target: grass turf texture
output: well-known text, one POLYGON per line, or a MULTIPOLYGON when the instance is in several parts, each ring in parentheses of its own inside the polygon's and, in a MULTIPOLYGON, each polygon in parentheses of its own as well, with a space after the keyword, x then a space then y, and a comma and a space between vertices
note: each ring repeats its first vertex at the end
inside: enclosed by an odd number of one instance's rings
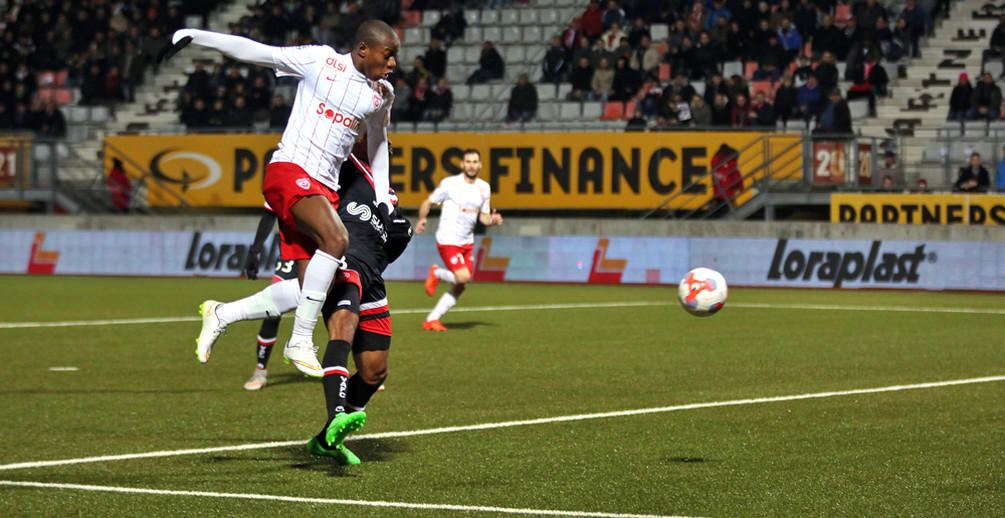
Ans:
MULTIPOLYGON (((0 464, 296 440, 292 446, 8 470, 0 470, 0 479, 135 488, 551 510, 697 516, 999 516, 1005 504, 1003 438, 1005 382, 710 408, 482 430, 347 441, 364 464, 347 468, 307 454, 302 445, 325 424, 321 386, 282 364, 280 350, 273 351, 267 388, 255 393, 240 388, 253 371, 256 323, 234 324, 220 340, 208 365, 196 363, 197 305, 204 299, 234 300, 266 284, 238 280, 5 277, 0 323, 193 316, 183 322, 46 328, 0 328, 7 354, 0 366, 0 464), (79 372, 51 372, 51 366, 78 366, 79 372)), ((395 333, 387 391, 376 394, 368 409, 367 434, 995 376, 1005 374, 1002 355, 1005 315, 908 311, 754 308, 745 305, 836 305, 844 307, 1005 308, 1005 295, 735 289, 721 314, 701 320, 676 307, 676 288, 474 284, 444 321, 450 332, 422 332, 419 324, 436 299, 427 297, 420 283, 391 283, 389 290, 395 333), (477 306, 610 303, 649 303, 641 306, 463 312, 477 306)), ((4 516, 109 516, 113 515, 294 516, 321 512, 364 517, 455 516, 459 511, 405 509, 0 486, 0 507, 4 516)), ((279 343, 288 337, 292 319, 284 318, 279 343)), ((471 516, 507 516, 478 511, 471 516)))

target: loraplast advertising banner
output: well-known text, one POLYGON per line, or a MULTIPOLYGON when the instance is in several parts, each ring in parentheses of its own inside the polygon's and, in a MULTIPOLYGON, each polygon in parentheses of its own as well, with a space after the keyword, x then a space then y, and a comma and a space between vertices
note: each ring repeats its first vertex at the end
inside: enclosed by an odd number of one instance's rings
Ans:
MULTIPOLYGON (((704 266, 719 270, 732 286, 755 286, 1005 291, 1005 243, 926 241, 890 241, 658 237, 518 236, 482 236, 475 242, 476 282, 546 282, 620 284, 676 284, 691 267, 704 266)), ((59 231, 1 231, 0 240, 0 273, 58 275, 193 276, 240 277, 253 232, 59 231)), ((384 272, 387 280, 421 280, 427 276, 429 265, 440 263, 432 234, 416 235, 406 252, 384 272)), ((268 252, 260 273, 266 277, 279 257, 276 235, 266 243, 268 252)))

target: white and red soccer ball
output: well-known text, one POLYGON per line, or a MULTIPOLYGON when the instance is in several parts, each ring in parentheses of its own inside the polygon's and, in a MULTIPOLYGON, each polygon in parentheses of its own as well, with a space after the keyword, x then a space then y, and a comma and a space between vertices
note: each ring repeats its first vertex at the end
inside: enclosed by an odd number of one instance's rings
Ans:
POLYGON ((701 267, 690 270, 680 282, 678 293, 679 300, 684 309, 693 315, 701 317, 709 316, 719 311, 727 300, 728 290, 724 277, 718 272, 708 268, 701 267))

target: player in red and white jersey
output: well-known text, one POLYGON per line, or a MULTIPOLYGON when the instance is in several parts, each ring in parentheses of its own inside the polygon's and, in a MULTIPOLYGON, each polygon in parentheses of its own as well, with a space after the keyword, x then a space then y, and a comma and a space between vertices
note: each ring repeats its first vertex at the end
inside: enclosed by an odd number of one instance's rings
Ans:
MULTIPOLYGON (((323 373, 312 337, 317 318, 337 269, 345 264, 343 256, 348 245, 348 234, 336 211, 338 207, 339 169, 357 140, 365 133, 380 217, 386 222, 392 211, 389 195, 387 126, 394 90, 386 79, 395 67, 400 41, 390 26, 380 20, 370 20, 360 25, 356 34, 356 43, 349 54, 340 54, 329 46, 273 47, 241 37, 193 29, 182 29, 175 32, 159 59, 166 59, 190 43, 212 48, 237 60, 275 69, 278 76, 291 76, 300 79, 291 114, 277 151, 266 168, 263 192, 266 201, 275 211, 279 222, 282 258, 296 261, 300 272, 301 294, 295 317, 292 336, 284 349, 284 357, 306 375, 320 377, 323 373)), ((197 358, 204 363, 208 360, 215 335, 197 341, 197 358)), ((216 309, 210 305, 202 309, 204 319, 216 309)))
POLYGON ((472 278, 474 266, 472 259, 475 223, 480 220, 486 227, 503 224, 503 217, 496 211, 490 209, 490 198, 491 190, 489 184, 477 177, 481 167, 480 153, 472 148, 464 151, 462 162, 462 173, 444 179, 427 199, 420 206, 418 219, 414 231, 421 234, 425 229, 429 212, 433 204, 443 204, 436 236, 437 247, 447 269, 432 265, 425 286, 428 295, 432 297, 440 280, 453 284, 451 289, 442 296, 422 325, 425 330, 444 331, 448 329, 438 320, 454 306, 472 278))

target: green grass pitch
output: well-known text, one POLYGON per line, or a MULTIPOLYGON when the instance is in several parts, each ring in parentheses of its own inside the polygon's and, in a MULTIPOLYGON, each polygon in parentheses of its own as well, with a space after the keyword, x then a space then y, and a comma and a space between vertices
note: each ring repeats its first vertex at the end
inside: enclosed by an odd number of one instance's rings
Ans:
MULTIPOLYGON (((348 469, 309 455, 302 446, 324 423, 321 383, 301 377, 274 352, 267 387, 256 393, 241 389, 254 368, 256 322, 234 324, 216 346, 211 362, 201 366, 194 356, 198 305, 203 299, 234 300, 266 284, 235 280, 4 276, 0 308, 0 439, 0 516, 314 516, 390 517, 563 515, 567 516, 810 517, 840 516, 1001 517, 1005 499, 1005 294, 734 289, 722 313, 702 320, 680 309, 673 287, 474 284, 444 321, 447 333, 423 332, 419 323, 437 299, 426 296, 420 283, 389 284, 395 334, 387 390, 374 395, 366 427, 347 443, 364 461, 348 469), (25 322, 80 322, 61 327, 13 326, 25 322), (82 463, 79 459, 117 455, 127 458, 82 463), (166 318, 163 322, 135 323, 135 319, 166 318), (166 452, 156 457, 128 457, 149 452, 166 452)), ((280 331, 280 344, 287 338, 293 319, 285 318, 280 331)))

